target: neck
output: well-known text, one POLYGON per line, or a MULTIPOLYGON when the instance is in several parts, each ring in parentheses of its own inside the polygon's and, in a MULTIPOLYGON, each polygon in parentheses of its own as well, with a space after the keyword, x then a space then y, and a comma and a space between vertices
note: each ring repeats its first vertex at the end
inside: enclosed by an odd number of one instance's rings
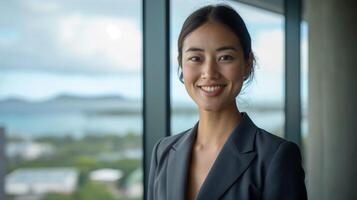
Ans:
POLYGON ((196 145, 197 145, 203 148, 208 147, 206 148, 220 149, 224 144, 227 139, 233 130, 241 120, 241 116, 239 111, 235 102, 232 105, 218 112, 214 111, 210 111, 200 110, 199 122, 196 141, 196 145))

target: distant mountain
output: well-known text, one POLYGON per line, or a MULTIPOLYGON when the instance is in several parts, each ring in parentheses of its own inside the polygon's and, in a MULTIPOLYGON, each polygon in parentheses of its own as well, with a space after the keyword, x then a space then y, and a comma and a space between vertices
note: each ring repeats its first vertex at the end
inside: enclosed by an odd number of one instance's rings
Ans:
POLYGON ((119 100, 121 101, 126 100, 123 96, 119 95, 112 95, 94 96, 78 96, 66 94, 62 94, 62 95, 57 96, 54 98, 47 100, 48 102, 65 101, 93 101, 110 100, 119 100))
POLYGON ((9 98, 1 100, 0 99, 0 104, 3 103, 24 103, 28 102, 24 99, 13 97, 9 98))
MULTIPOLYGON (((129 99, 119 95, 89 96, 79 96, 65 94, 43 101, 37 101, 35 102, 17 98, 11 98, 4 100, 0 100, 0 114, 8 113, 10 114, 31 113, 68 112, 79 112, 88 115, 117 115, 140 114, 142 110, 142 103, 141 99, 129 99)), ((258 102, 250 104, 244 103, 240 103, 240 108, 244 111, 249 111, 270 112, 283 110, 283 104, 274 102, 258 102)), ((173 113, 180 114, 197 113, 197 109, 195 105, 191 103, 174 103, 171 108, 173 113)))
POLYGON ((79 96, 67 94, 62 94, 50 99, 41 101, 33 101, 17 97, 12 97, 0 100, 0 104, 5 103, 40 103, 49 102, 68 101, 89 101, 108 100, 118 100, 122 101, 129 100, 120 95, 113 95, 93 96, 79 96))
POLYGON ((42 101, 30 101, 22 99, 15 98, 11 98, 3 100, 0 100, 0 112, 5 113, 16 113, 31 112, 35 113, 42 112, 74 112, 97 113, 110 112, 114 110, 119 110, 128 113, 135 112, 139 112, 141 107, 141 101, 129 99, 119 95, 90 96, 80 96, 70 95, 64 94, 48 100, 42 101))

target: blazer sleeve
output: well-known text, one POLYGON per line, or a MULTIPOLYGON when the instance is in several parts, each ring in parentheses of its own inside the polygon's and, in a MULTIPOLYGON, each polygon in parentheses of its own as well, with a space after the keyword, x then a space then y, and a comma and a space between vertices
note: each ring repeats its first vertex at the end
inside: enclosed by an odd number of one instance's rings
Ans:
POLYGON ((154 187, 155 173, 158 162, 157 155, 157 150, 159 145, 161 141, 161 138, 154 146, 154 147, 152 151, 150 167, 148 179, 147 193, 147 197, 146 200, 154 200, 154 187))
POLYGON ((299 148, 297 145, 291 142, 284 142, 279 145, 278 149, 274 155, 268 169, 265 179, 265 183, 262 196, 262 200, 307 200, 307 194, 305 184, 305 174, 301 164, 301 156, 299 148))

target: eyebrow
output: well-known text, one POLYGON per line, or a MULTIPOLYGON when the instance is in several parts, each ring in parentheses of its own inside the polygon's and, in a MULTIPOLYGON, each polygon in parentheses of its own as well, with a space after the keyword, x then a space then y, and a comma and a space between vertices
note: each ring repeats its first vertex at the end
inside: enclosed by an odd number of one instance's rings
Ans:
POLYGON ((192 47, 190 48, 189 48, 184 52, 193 51, 203 51, 203 49, 192 47))
POLYGON ((229 50, 238 51, 238 49, 236 47, 232 46, 224 46, 222 47, 221 47, 217 49, 216 50, 216 51, 220 51, 229 50))
MULTIPOLYGON (((236 47, 232 46, 224 46, 216 49, 217 52, 227 50, 239 51, 238 50, 236 47)), ((185 52, 192 51, 204 51, 203 49, 194 47, 190 47, 192 48, 188 48, 185 52)))

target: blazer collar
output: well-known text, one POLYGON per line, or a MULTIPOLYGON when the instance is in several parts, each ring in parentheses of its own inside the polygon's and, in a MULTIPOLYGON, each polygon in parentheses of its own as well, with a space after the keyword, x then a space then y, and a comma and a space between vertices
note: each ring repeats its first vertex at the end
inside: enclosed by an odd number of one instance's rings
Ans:
MULTIPOLYGON (((196 200, 217 199, 233 184, 248 167, 257 154, 254 151, 254 145, 255 135, 257 128, 246 113, 242 113, 242 120, 231 133, 221 150, 200 189, 196 197, 196 200)), ((168 199, 173 200, 185 200, 188 171, 191 158, 191 153, 197 132, 198 125, 198 121, 195 126, 185 134, 172 147, 172 151, 169 157, 168 164, 169 174, 167 178, 168 180, 168 199)))
POLYGON ((198 121, 195 126, 190 130, 179 140, 172 146, 171 153, 168 159, 168 164, 167 168, 168 170, 167 183, 167 199, 174 200, 185 200, 186 191, 187 175, 188 173, 189 163, 191 159, 191 152, 197 131, 198 127, 198 121))

